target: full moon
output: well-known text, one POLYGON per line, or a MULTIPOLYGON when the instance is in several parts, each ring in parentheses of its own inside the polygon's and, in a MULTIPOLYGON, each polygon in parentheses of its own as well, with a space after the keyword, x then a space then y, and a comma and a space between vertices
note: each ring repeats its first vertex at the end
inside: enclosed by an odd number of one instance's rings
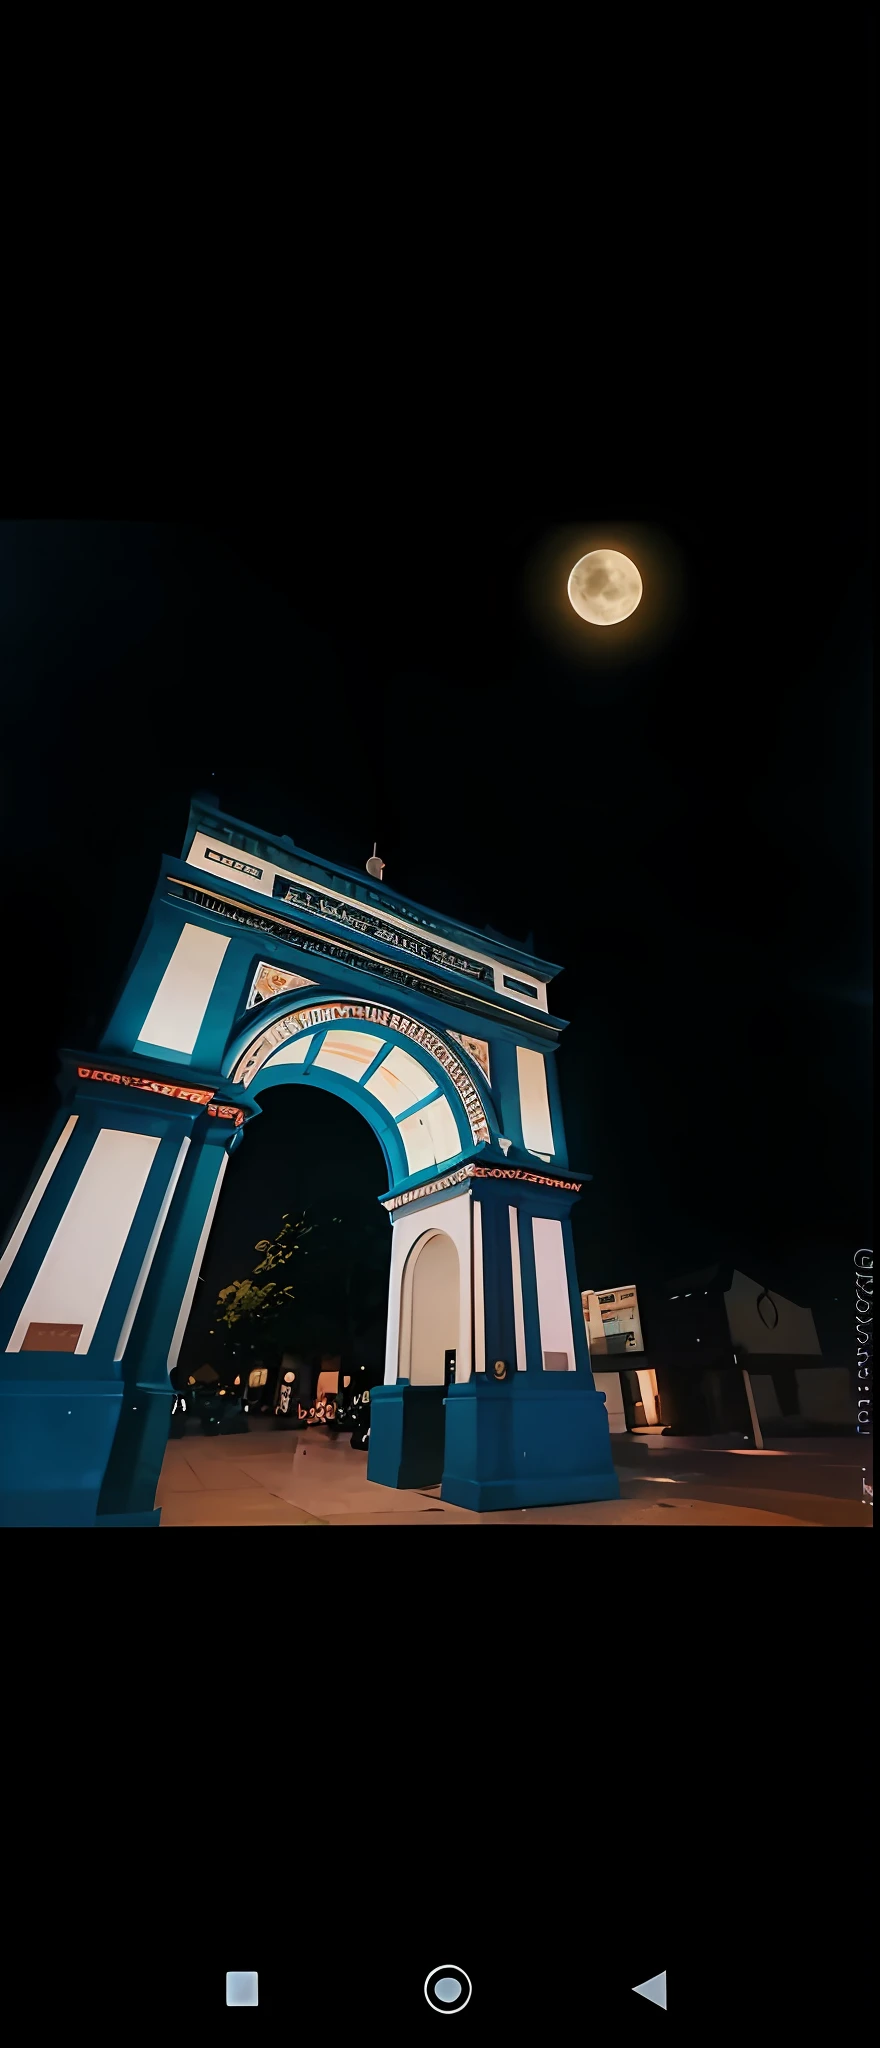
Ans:
POLYGON ((622 621, 633 613, 641 600, 643 587, 640 575, 633 562, 623 554, 609 549, 600 549, 584 555, 574 566, 568 580, 568 593, 573 608, 582 618, 596 625, 609 626, 622 621))

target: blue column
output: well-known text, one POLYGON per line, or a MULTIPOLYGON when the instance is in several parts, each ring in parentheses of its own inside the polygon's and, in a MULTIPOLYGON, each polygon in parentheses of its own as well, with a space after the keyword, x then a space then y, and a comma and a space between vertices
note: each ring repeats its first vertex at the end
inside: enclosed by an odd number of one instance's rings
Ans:
MULTIPOLYGON (((120 1052, 133 1052, 157 990, 174 952, 186 918, 184 904, 174 907, 155 900, 128 970, 123 988, 115 1006, 107 1028, 98 1043, 103 1053, 112 1048, 120 1052)), ((189 1056, 164 1049, 160 1056, 174 1063, 189 1063, 189 1056)))
POLYGON ((543 1373, 543 1355, 541 1341, 533 1231, 532 1227, 533 1207, 526 1199, 517 1202, 519 1234, 520 1259, 527 1365, 527 1373, 543 1373))
POLYGON ((539 1185, 500 1180, 493 1183, 487 1200, 480 1189, 486 1310, 486 1372, 450 1389, 446 1401, 446 1433, 442 1499, 479 1512, 617 1498, 619 1493, 603 1396, 594 1389, 580 1308, 570 1225, 571 1193, 539 1185), (576 1371, 560 1373, 543 1371, 532 1226, 535 1216, 551 1216, 561 1224, 565 1257, 565 1281, 571 1313, 576 1371), (527 1369, 495 1383, 492 1370, 495 1357, 515 1359, 508 1208, 514 1200, 518 1210, 527 1369))
POLYGON ((227 1125, 203 1118, 197 1128, 169 1213, 124 1358, 124 1399, 97 1506, 96 1525, 159 1523, 155 1497, 167 1442, 173 1390, 169 1376, 169 1358, 187 1298, 226 1155, 234 1138, 227 1125))
POLYGON ((495 1360, 503 1360, 510 1375, 516 1372, 516 1344, 508 1195, 506 1182, 490 1183, 479 1181, 475 1183, 474 1199, 479 1201, 482 1230, 486 1378, 492 1379, 495 1360))
POLYGON ((37 1183, 70 1116, 75 1115, 77 1120, 30 1221, 0 1290, 0 1355, 4 1354, 22 1309, 76 1186, 101 1125, 101 1119, 95 1105, 74 1096, 63 1108, 44 1147, 33 1185, 37 1183))
POLYGON ((219 1070, 235 1019, 241 1012, 247 997, 249 976, 254 956, 253 936, 247 939, 233 937, 219 969, 192 1055, 192 1065, 198 1069, 219 1070))
POLYGON ((490 1062, 493 1090, 498 1104, 502 1132, 519 1149, 523 1149, 523 1139, 516 1046, 512 1039, 497 1037, 490 1041, 490 1062))
POLYGON ((563 1219, 562 1228, 568 1283, 577 1374, 588 1379, 590 1386, 594 1388, 583 1310, 578 1282, 572 1225, 570 1215, 563 1219))
MULTIPOLYGON (((202 1106, 115 1085, 71 1079, 71 1091, 44 1151, 44 1164, 71 1115, 77 1119, 10 1266, 0 1298, 0 1522, 5 1526, 94 1526, 98 1500, 124 1404, 125 1365, 116 1358, 125 1317, 143 1268, 184 1139, 203 1115, 202 1106), (100 1258, 94 1303, 97 1319, 85 1351, 7 1351, 10 1340, 99 1137, 108 1130, 157 1139, 123 1243, 108 1274, 100 1258)), ((78 1308, 76 1269, 63 1282, 71 1297, 70 1320, 78 1308)), ((88 1250, 88 1218, 79 1217, 86 1257, 88 1250)), ((57 1298, 57 1315, 65 1322, 65 1301, 57 1298)), ((48 1292, 59 1287, 57 1273, 48 1292)))

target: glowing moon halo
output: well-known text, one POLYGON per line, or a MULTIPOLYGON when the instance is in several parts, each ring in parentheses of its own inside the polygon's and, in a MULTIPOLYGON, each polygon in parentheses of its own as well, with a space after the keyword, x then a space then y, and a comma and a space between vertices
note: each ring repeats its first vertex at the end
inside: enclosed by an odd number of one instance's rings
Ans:
POLYGON ((568 595, 574 610, 587 621, 597 625, 608 626, 621 622, 635 611, 642 597, 642 580, 633 562, 622 553, 609 549, 600 549, 582 556, 572 569, 568 581, 568 595))

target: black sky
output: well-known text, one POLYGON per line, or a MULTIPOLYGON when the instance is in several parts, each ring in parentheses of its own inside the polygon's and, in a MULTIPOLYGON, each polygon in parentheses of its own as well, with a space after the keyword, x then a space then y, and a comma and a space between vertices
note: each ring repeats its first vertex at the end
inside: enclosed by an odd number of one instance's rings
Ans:
POLYGON ((641 523, 672 538, 686 569, 686 611, 662 651, 607 668, 599 649, 579 667, 540 635, 522 598, 529 563, 556 522, 545 514, 521 523, 490 504, 470 508, 452 544, 423 512, 416 533, 363 534, 347 559, 343 533, 304 517, 223 525, 89 521, 8 523, 2 532, 8 724, 3 820, 6 931, 14 1000, 4 1013, 7 1129, 3 1201, 9 1211, 51 1108, 55 1044, 88 1045, 103 1025, 166 853, 180 851, 191 790, 212 785, 232 813, 359 868, 377 836, 390 881, 415 899, 520 938, 533 931, 539 953, 565 963, 552 1002, 572 1022, 560 1054, 572 1161, 596 1174, 577 1224, 583 1284, 616 1284, 648 1269, 727 1255, 808 1297, 817 1261, 865 1239, 870 963, 868 948, 868 658, 865 545, 856 518, 792 500, 772 533, 756 518, 752 537, 714 507, 689 523, 671 507, 637 507, 641 523))
MULTIPOLYGON (((581 1284, 612 1285, 724 1256, 815 1306, 847 1294, 851 1250, 869 1239, 870 948, 870 651, 865 248, 868 228, 863 89, 865 30, 860 16, 855 44, 786 46, 725 133, 737 141, 714 190, 703 157, 712 109, 700 113, 688 175, 661 165, 640 231, 653 246, 623 350, 613 291, 564 304, 534 284, 545 328, 541 358, 500 348, 455 346, 463 396, 445 449, 437 410, 450 370, 440 348, 420 388, 423 341, 409 329, 408 376, 386 417, 398 356, 371 392, 371 427, 323 414, 317 386, 299 411, 286 387, 271 443, 245 477, 186 467, 192 519, 8 518, 0 527, 0 686, 3 700, 2 853, 5 965, 2 1209, 11 1212, 53 1109, 56 1045, 94 1043, 124 972, 165 854, 181 851, 190 793, 211 786, 231 813, 359 868, 378 839, 389 883, 416 900, 512 935, 565 964, 550 1001, 571 1023, 560 1055, 571 1161, 596 1175, 576 1221, 581 1284), (684 599, 668 637, 620 661, 593 643, 575 658, 540 628, 527 600, 531 567, 560 527, 639 526, 672 551, 682 570, 684 599), (482 425, 495 382, 491 443, 482 425)), ((290 1145, 271 1160, 267 1115, 260 1141, 283 1194, 290 1145)))

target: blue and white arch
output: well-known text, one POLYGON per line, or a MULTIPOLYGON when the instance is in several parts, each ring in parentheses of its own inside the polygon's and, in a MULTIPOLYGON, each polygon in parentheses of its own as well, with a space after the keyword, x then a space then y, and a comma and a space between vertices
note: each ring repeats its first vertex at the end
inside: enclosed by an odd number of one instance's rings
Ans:
POLYGON ((547 1006, 554 965, 411 901, 354 871, 319 859, 196 800, 181 859, 166 858, 121 993, 97 1049, 62 1055, 62 1104, 0 1259, 0 1514, 5 1522, 150 1523, 167 1433, 170 1389, 230 1154, 242 1141, 268 1087, 303 1084, 335 1092, 367 1118, 383 1149, 389 1182, 382 1199, 393 1230, 384 1386, 376 1403, 368 1471, 385 1483, 408 1484, 408 1440, 433 1443, 445 1496, 477 1509, 616 1493, 604 1406, 592 1387, 569 1219, 586 1177, 569 1168, 555 1058, 564 1023, 547 1006), (455 1355, 455 1386, 444 1389, 444 1356, 455 1355))
POLYGON ((485 1099, 457 1046, 420 1020, 385 1005, 358 1003, 340 997, 318 1001, 302 998, 294 1007, 283 997, 270 1018, 261 1012, 259 1030, 244 1033, 224 1062, 229 1079, 255 1097, 266 1085, 309 1082, 349 1100, 374 1128, 385 1154, 391 1184, 400 1185, 428 1170, 456 1161, 476 1146, 489 1143, 496 1120, 487 1088, 485 1099))

